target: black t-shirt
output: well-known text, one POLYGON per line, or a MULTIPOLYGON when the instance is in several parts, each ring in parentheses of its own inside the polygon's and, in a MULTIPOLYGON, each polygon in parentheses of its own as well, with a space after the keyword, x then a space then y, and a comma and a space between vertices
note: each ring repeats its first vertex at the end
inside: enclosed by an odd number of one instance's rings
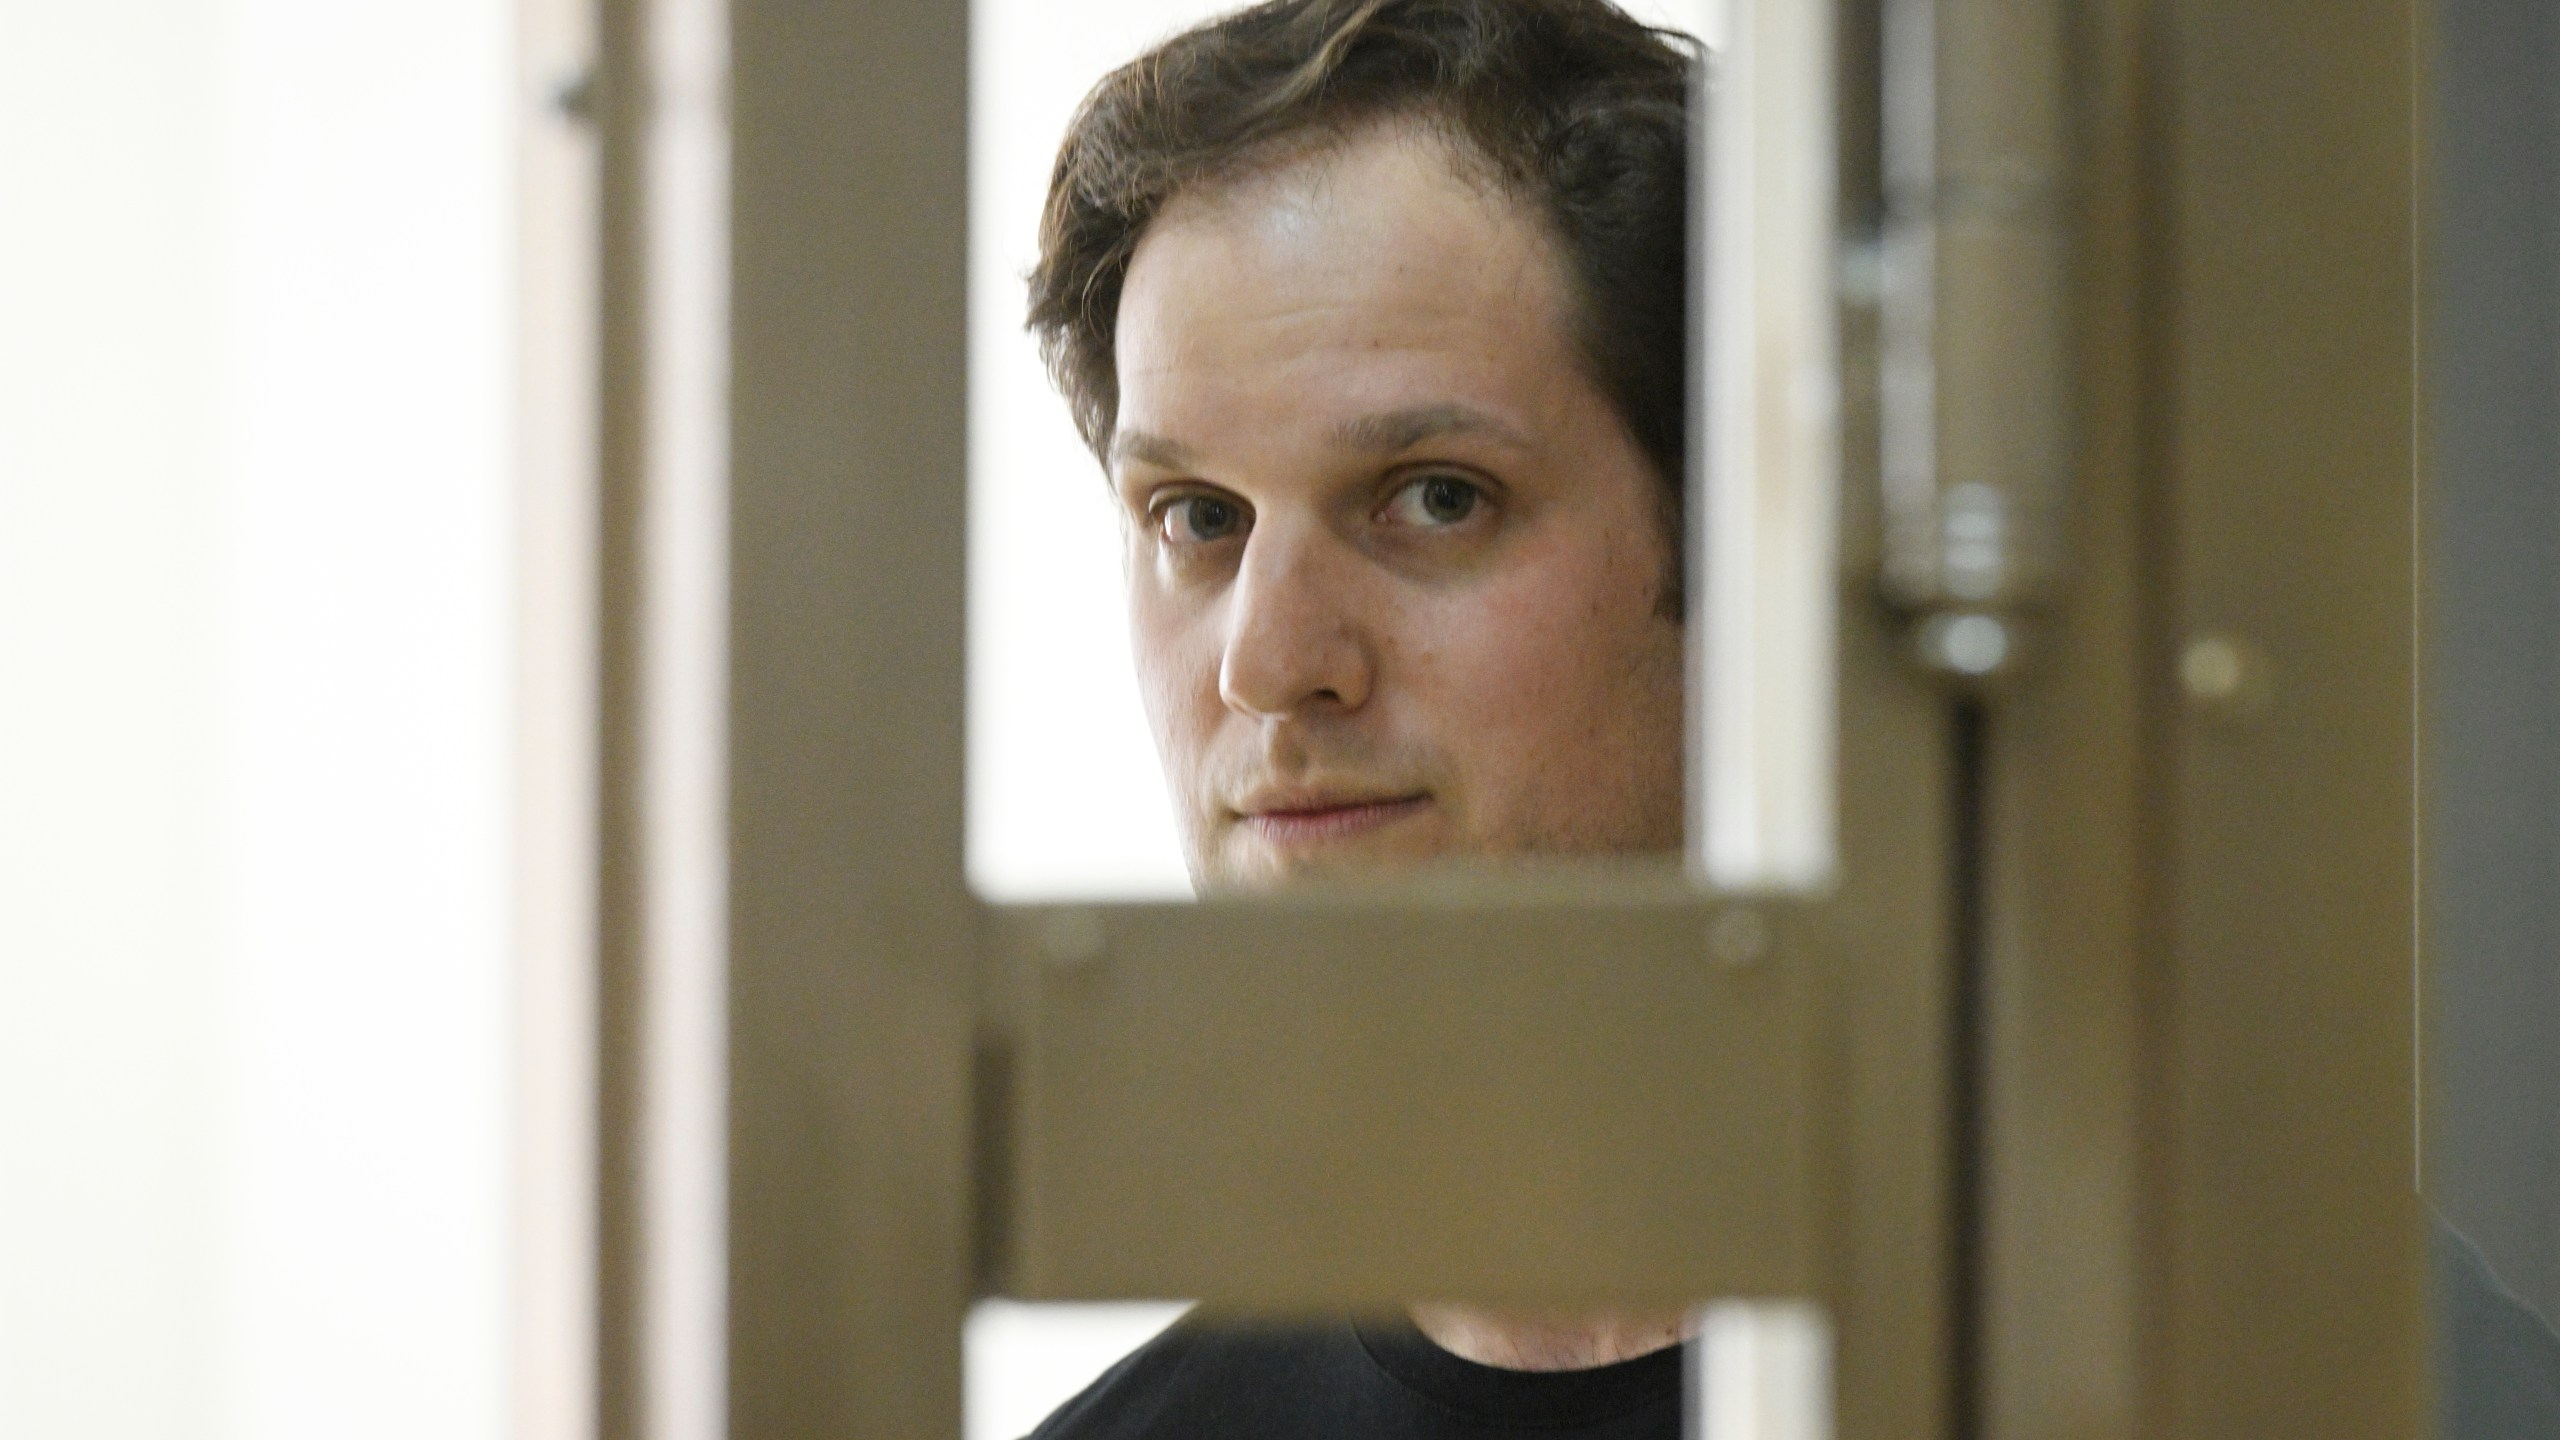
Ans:
MULTIPOLYGON (((1202 1319, 1190 1316, 1124 1360, 1034 1431, 1034 1440, 1450 1440, 1532 1436, 1545 1440, 1679 1440, 1684 1352, 1677 1347, 1598 1369, 1533 1374, 1478 1365, 1439 1348, 1407 1320, 1272 1325, 1202 1319)), ((2440 1423, 2447 1440, 2549 1440, 2560 1435, 2560 1338, 2498 1282, 2473 1245, 2438 1219, 2434 1246, 2440 1423)))
POLYGON ((1186 1318, 1107 1372, 1035 1430, 1033 1440, 1448 1440, 1532 1436, 1545 1440, 1679 1440, 1684 1352, 1680 1346, 1594 1369, 1530 1373, 1476 1364, 1438 1347, 1407 1320, 1318 1321, 1286 1326, 1186 1318))

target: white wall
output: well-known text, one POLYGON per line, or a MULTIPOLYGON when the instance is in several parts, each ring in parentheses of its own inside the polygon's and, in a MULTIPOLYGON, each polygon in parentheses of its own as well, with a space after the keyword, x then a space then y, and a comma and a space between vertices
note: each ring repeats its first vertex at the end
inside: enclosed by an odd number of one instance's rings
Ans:
POLYGON ((970 336, 970 578, 968 856, 971 879, 981 894, 1003 899, 1189 894, 1172 820, 1132 674, 1122 603, 1116 516, 1098 465, 1082 445, 1023 328, 1024 278, 1036 258, 1038 219, 1050 166, 1075 105, 1100 77, 1168 33, 1230 6, 1211 0, 975 0, 972 10, 970 336))
POLYGON ((1188 1307, 1180 1303, 1154 1302, 1037 1303, 990 1299, 972 1306, 964 1330, 964 1440, 1021 1440, 1058 1407, 1082 1391, 1113 1364, 1171 1325, 1188 1307))
POLYGON ((492 1436, 503 1427, 506 1390, 507 741, 510 7, 499 0, 0 0, 0 528, 0 1434, 36 1436, 492 1436))
POLYGON ((220 513, 206 474, 219 434, 211 386, 219 358, 214 16, 167 0, 104 0, 78 6, 10 0, 0 10, 0 316, 0 1432, 44 1436, 205 1434, 219 1388, 212 1345, 223 1301, 217 1275, 221 1034, 208 1017, 220 1002, 220 797, 219 554, 205 537, 220 513))

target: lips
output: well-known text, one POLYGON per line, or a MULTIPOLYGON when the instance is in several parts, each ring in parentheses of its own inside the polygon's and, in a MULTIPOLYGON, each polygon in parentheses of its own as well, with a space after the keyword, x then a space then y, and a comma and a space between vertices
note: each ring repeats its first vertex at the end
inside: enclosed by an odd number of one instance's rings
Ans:
POLYGON ((1430 802, 1427 793, 1380 794, 1331 791, 1304 791, 1254 796, 1237 809, 1239 823, 1273 845, 1284 848, 1301 848, 1351 840, 1380 830, 1420 813, 1430 802))

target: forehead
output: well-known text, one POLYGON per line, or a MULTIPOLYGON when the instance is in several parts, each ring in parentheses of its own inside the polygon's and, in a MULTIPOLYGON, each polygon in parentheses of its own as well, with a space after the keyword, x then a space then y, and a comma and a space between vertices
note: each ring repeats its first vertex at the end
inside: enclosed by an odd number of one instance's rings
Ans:
POLYGON ((1132 260, 1116 328, 1121 429, 1192 443, 1225 438, 1279 439, 1331 429, 1358 414, 1445 404, 1487 411, 1516 429, 1535 430, 1559 402, 1589 399, 1565 331, 1566 291, 1554 249, 1533 216, 1420 125, 1384 126, 1261 169, 1248 177, 1179 195, 1150 228, 1132 260))

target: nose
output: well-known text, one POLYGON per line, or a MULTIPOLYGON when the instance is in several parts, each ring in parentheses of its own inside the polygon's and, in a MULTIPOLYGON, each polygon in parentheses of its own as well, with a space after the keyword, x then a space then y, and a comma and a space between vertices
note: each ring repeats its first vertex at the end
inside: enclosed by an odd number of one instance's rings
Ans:
POLYGON ((1220 699, 1233 711, 1257 718, 1285 718, 1329 710, 1352 711, 1366 703, 1374 682, 1375 661, 1359 613, 1359 578, 1328 537, 1263 524, 1250 533, 1230 591, 1227 634, 1219 672, 1220 699))

